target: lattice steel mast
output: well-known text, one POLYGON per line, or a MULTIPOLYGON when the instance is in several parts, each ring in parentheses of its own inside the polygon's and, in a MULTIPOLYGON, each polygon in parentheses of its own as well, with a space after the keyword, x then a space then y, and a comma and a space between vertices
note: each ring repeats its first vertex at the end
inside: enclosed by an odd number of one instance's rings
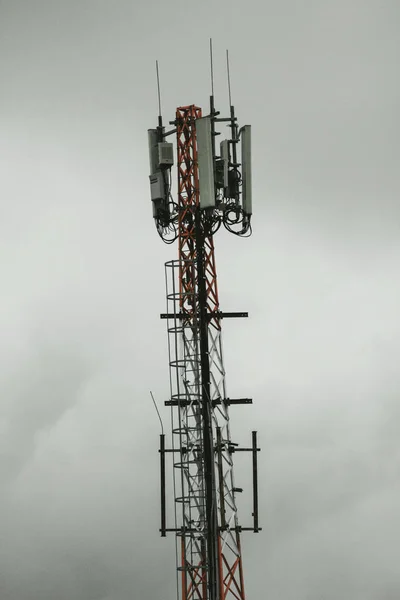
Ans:
POLYGON ((185 600, 245 600, 240 534, 243 529, 258 531, 257 471, 257 435, 253 431, 252 448, 239 448, 231 440, 229 421, 229 405, 251 403, 251 399, 230 399, 226 397, 221 337, 221 319, 225 317, 245 317, 248 313, 222 313, 219 307, 213 236, 222 224, 231 232, 244 236, 251 234, 251 200, 250 125, 238 130, 234 107, 230 106, 230 117, 223 119, 215 109, 212 94, 209 115, 203 118, 201 109, 194 105, 178 107, 171 131, 166 132, 162 124, 161 109, 157 128, 149 130, 151 196, 156 227, 162 239, 168 243, 178 239, 179 259, 166 263, 167 313, 160 315, 168 320, 168 335, 170 359, 171 397, 165 404, 171 406, 172 424, 172 448, 166 450, 164 434, 160 440, 161 476, 161 535, 165 536, 167 531, 175 532, 179 547, 180 599, 185 600), (253 454, 253 526, 245 528, 239 526, 235 496, 241 489, 235 487, 233 472, 233 453, 246 450, 253 454), (174 458, 175 527, 166 527, 165 476, 165 456, 170 452, 174 458), (178 195, 176 203, 171 196, 171 170, 173 162, 173 145, 164 140, 175 132, 177 141, 178 195), (216 122, 230 122, 231 139, 221 142, 219 157, 215 151, 216 122), (237 159, 239 135, 241 139, 241 164, 237 159))

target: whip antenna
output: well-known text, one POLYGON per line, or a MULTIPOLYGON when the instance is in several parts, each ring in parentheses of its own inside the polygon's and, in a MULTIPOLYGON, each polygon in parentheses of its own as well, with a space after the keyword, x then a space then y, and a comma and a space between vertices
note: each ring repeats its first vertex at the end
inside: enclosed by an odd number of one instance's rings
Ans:
POLYGON ((157 412, 158 417, 161 425, 162 434, 163 436, 164 432, 162 420, 156 403, 153 394, 151 390, 150 393, 154 405, 157 412))
POLYGON ((230 73, 229 55, 229 51, 227 50, 226 49, 226 54, 227 70, 228 88, 229 101, 229 105, 232 106, 231 96, 231 92, 230 73))
POLYGON ((214 95, 214 82, 213 63, 213 53, 212 42, 212 38, 210 38, 210 68, 211 82, 211 86, 212 98, 214 95))
POLYGON ((156 60, 156 71, 157 83, 158 99, 159 117, 158 115, 159 126, 162 126, 161 106, 161 97, 160 90, 159 71, 158 60, 156 60))

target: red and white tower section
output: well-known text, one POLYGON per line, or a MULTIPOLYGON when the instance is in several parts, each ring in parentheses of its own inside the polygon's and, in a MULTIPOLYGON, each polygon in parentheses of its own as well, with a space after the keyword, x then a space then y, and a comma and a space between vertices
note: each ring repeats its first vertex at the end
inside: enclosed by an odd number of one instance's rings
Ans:
POLYGON ((167 312, 160 315, 167 322, 170 375, 170 399, 164 403, 171 408, 172 435, 167 449, 164 434, 160 436, 161 492, 161 536, 171 532, 176 535, 179 598, 183 600, 245 600, 241 532, 248 530, 258 532, 257 434, 253 430, 251 443, 248 448, 241 448, 232 441, 230 427, 230 408, 237 404, 250 404, 253 400, 246 398, 227 398, 225 387, 225 371, 222 352, 221 323, 224 318, 247 317, 246 312, 224 313, 220 308, 213 237, 221 226, 240 237, 251 235, 252 198, 251 193, 251 126, 238 127, 233 105, 227 118, 220 118, 211 95, 210 113, 204 117, 200 108, 194 105, 178 107, 171 129, 167 132, 159 115, 157 127, 149 130, 150 180, 153 215, 158 233, 166 243, 178 242, 178 258, 166 263, 167 312), (236 497, 242 490, 234 485, 233 456, 240 451, 250 452, 252 459, 253 485, 253 510, 251 526, 243 527, 239 522, 236 497), (174 515, 172 523, 166 524, 166 457, 173 464, 174 515), (176 140, 177 198, 172 197, 172 170, 174 166, 174 144, 168 141, 172 135, 176 140), (216 150, 217 127, 222 121, 229 126, 230 138, 222 141, 216 150))

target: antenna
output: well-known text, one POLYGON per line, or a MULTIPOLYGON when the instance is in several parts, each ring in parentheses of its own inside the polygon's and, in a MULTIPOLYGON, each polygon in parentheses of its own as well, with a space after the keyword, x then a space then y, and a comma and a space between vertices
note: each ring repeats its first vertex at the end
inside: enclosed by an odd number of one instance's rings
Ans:
POLYGON ((161 106, 161 99, 160 88, 159 73, 158 60, 156 60, 156 71, 157 83, 158 97, 159 117, 158 115, 159 126, 162 127, 162 123, 161 106))
POLYGON ((230 51, 226 50, 227 72, 228 84, 229 103, 230 107, 232 106, 231 95, 230 73, 229 56, 229 52, 230 51))
POLYGON ((164 435, 164 430, 162 421, 161 416, 159 412, 158 408, 153 395, 152 391, 150 391, 150 394, 154 405, 157 412, 157 413, 161 426, 162 435, 164 435))
POLYGON ((210 70, 211 80, 211 84, 212 98, 214 95, 214 83, 213 64, 213 53, 212 42, 212 38, 210 38, 210 70))
MULTIPOLYGON (((235 110, 232 104, 231 90, 230 73, 229 52, 227 48, 226 53, 227 71, 228 89, 230 112, 230 123, 232 142, 232 156, 234 167, 234 169, 237 169, 238 160, 237 159, 237 142, 238 138, 237 127, 237 123, 235 115, 235 110)), ((238 189, 235 195, 235 199, 236 205, 239 201, 239 194, 238 189)))
POLYGON ((212 38, 210 38, 210 64, 211 86, 210 106, 211 124, 211 136, 212 156, 214 160, 216 154, 215 149, 215 117, 216 111, 215 113, 214 96, 214 82, 213 59, 213 55, 212 38))

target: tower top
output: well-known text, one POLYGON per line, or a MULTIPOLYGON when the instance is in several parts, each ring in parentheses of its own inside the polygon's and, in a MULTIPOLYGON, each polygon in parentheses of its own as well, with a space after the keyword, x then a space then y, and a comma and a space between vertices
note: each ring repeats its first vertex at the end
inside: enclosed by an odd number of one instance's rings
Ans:
POLYGON ((173 196, 172 189, 171 171, 174 161, 174 144, 166 140, 172 135, 176 134, 177 155, 179 155, 179 146, 190 140, 189 151, 185 159, 187 163, 185 168, 190 171, 190 165, 195 166, 198 172, 199 199, 198 208, 201 212, 210 232, 215 233, 222 224, 230 232, 240 236, 251 236, 252 199, 251 186, 251 125, 239 126, 232 103, 229 60, 228 50, 226 51, 228 88, 230 115, 222 118, 214 105, 214 74, 212 40, 210 38, 210 68, 211 86, 210 111, 205 117, 199 107, 192 106, 178 107, 174 120, 168 122, 174 127, 167 132, 163 126, 161 112, 161 101, 158 60, 156 64, 159 114, 157 127, 148 130, 150 166, 150 186, 154 220, 160 237, 167 243, 171 243, 177 238, 180 213, 183 208, 173 196), (216 138, 222 133, 216 130, 220 123, 227 123, 230 130, 230 136, 216 144, 216 138))

